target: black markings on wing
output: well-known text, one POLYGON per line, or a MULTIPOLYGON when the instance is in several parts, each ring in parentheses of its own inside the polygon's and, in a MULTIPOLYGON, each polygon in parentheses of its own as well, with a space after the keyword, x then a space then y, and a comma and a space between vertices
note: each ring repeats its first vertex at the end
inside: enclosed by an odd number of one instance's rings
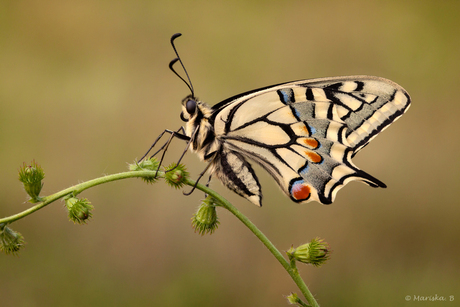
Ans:
POLYGON ((295 103, 294 91, 290 88, 285 88, 287 89, 283 89, 277 90, 277 93, 281 102, 285 104, 295 103))
POLYGON ((227 149, 228 148, 221 148, 216 159, 213 160, 213 165, 214 173, 226 187, 249 200, 258 206, 262 206, 262 195, 259 181, 252 167, 243 156, 239 152, 227 149))
MULTIPOLYGON (((306 89, 306 100, 312 100, 312 88, 322 89, 326 98, 333 104, 330 105, 338 111, 341 120, 344 121, 348 129, 346 135, 355 153, 365 146, 369 141, 403 114, 408 108, 410 104, 410 98, 406 91, 396 84, 388 80, 380 78, 356 76, 362 80, 352 80, 353 77, 346 77, 343 81, 328 83, 327 81, 306 83, 302 84, 306 89)), ((331 119, 329 111, 327 118, 331 119)))
MULTIPOLYGON (((319 79, 293 82, 243 93, 226 100, 213 107, 214 112, 210 119, 224 122, 224 129, 216 136, 230 152, 241 153, 238 159, 250 158, 262 165, 275 179, 283 190, 293 201, 300 202, 315 200, 327 205, 333 201, 338 190, 349 182, 355 180, 361 181, 373 187, 385 187, 385 184, 353 165, 350 158, 372 139, 406 111, 410 104, 410 98, 406 91, 396 84, 386 79, 364 76, 319 79), (243 107, 253 99, 260 99, 260 106, 243 107), (266 95, 269 107, 265 107, 265 102, 260 95, 266 95), (253 115, 247 116, 241 109, 246 111, 250 110, 253 115), (273 108, 274 100, 278 100, 279 107, 273 108), (243 123, 240 116, 247 118, 243 123), (270 117, 280 111, 277 117, 270 117), (236 119, 238 124, 232 125, 236 119)), ((251 195, 236 179, 234 184, 240 191, 240 195, 251 195)), ((259 185, 251 167, 246 178, 255 178, 253 184, 259 185)))

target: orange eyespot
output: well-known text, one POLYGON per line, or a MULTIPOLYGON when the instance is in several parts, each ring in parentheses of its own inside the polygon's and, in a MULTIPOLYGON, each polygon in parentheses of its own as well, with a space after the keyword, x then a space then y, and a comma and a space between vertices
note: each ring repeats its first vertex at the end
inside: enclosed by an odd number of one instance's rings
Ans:
POLYGON ((299 200, 305 200, 309 198, 311 193, 310 187, 302 183, 297 183, 293 185, 291 189, 291 193, 294 199, 299 200))

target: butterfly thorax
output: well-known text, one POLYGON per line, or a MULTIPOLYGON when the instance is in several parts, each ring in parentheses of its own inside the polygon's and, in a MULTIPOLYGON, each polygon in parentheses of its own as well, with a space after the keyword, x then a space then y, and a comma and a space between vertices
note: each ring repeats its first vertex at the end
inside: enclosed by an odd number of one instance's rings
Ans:
POLYGON ((196 100, 193 97, 189 96, 182 101, 182 111, 181 118, 186 120, 185 129, 186 135, 191 138, 190 150, 197 153, 202 160, 209 162, 216 156, 222 144, 216 137, 213 126, 213 122, 211 118, 212 110, 206 103, 196 100))

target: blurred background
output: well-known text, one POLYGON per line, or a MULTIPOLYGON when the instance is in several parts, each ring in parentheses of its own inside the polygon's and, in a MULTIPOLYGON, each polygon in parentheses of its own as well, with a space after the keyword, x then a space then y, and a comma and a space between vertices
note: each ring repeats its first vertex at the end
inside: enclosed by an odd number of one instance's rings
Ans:
MULTIPOLYGON (((0 1, 0 217, 12 215, 31 206, 16 175, 21 163, 36 160, 47 172, 42 195, 49 195, 80 182, 127 169, 127 164, 142 156, 162 130, 180 128, 180 102, 190 91, 167 67, 175 56, 169 42, 172 33, 184 33, 176 43, 194 84, 196 95, 211 105, 243 91, 291 80, 358 74, 378 75, 399 83, 411 94, 413 103, 408 112, 353 159, 356 165, 386 183, 388 189, 374 189, 355 182, 340 191, 334 205, 324 206, 314 202, 302 206, 288 200, 264 171, 256 167, 264 192, 264 207, 258 208, 214 182, 210 185, 240 209, 283 251, 318 237, 324 238, 334 251, 331 260, 322 267, 300 266, 302 276, 321 306, 417 306, 412 297, 439 295, 460 301, 459 271, 460 267, 459 140, 460 2, 450 1, 61 1, 0 1)), ((9 226, 25 235, 26 247, 17 258, 0 254, 0 301, 2 306, 287 306, 285 295, 299 291, 278 262, 252 234, 229 213, 219 209, 220 227, 213 235, 200 236, 190 227, 190 219, 204 195, 198 191, 187 197, 160 182, 150 186, 135 178, 99 186, 80 194, 95 205, 93 220, 83 227, 69 222, 61 200, 9 226)), ((189 153, 184 160, 193 179, 205 168, 205 164, 189 153)), ((186 144, 176 140, 168 152, 166 163, 176 161, 186 144)), ((429 306, 453 306, 457 302, 428 302, 429 306)))

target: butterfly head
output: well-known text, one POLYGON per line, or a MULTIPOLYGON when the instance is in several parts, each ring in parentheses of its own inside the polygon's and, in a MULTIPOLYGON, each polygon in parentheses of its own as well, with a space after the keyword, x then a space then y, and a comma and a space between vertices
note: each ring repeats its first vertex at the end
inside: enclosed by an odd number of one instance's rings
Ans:
POLYGON ((192 95, 189 95, 182 100, 182 111, 180 115, 180 118, 189 125, 194 126, 199 125, 202 120, 208 120, 212 114, 212 109, 205 103, 200 101, 192 95))
POLYGON ((188 122, 192 116, 196 115, 198 102, 196 100, 192 95, 189 95, 183 99, 182 102, 182 111, 180 115, 181 119, 185 122, 188 122))

